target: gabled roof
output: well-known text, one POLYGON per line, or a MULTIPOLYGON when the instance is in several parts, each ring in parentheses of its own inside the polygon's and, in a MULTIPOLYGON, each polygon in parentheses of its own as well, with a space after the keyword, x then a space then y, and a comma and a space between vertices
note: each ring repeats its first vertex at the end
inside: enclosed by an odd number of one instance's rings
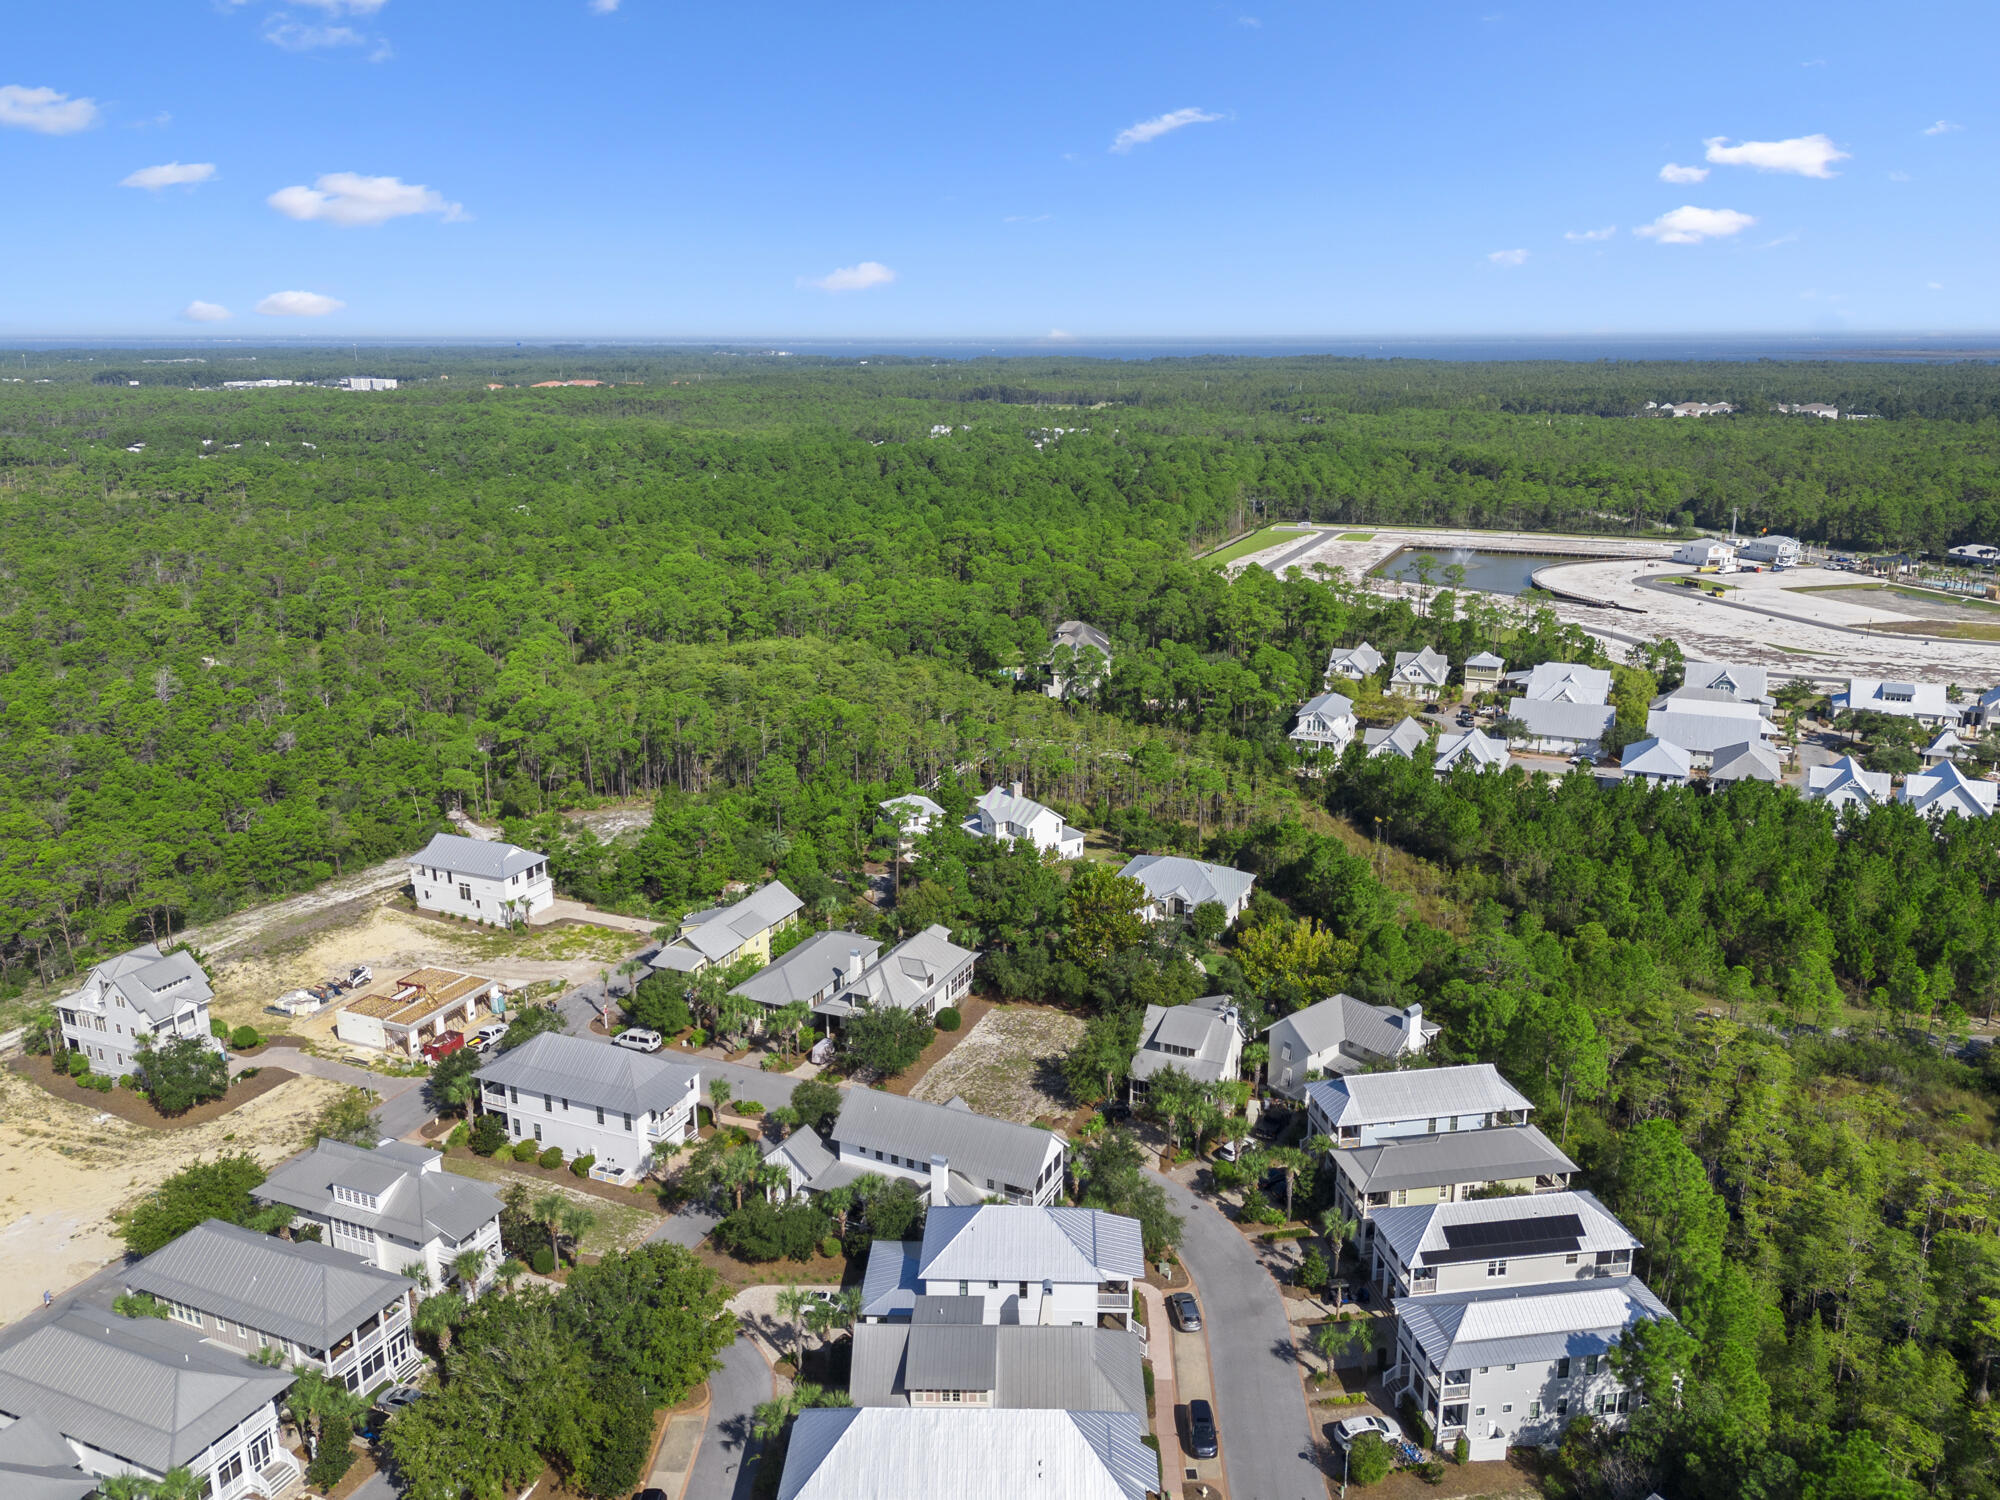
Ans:
POLYGON ((1846 692, 1833 695, 1830 701, 1836 711, 1844 709, 1902 716, 1940 716, 1957 719, 1960 709, 1948 701, 1945 684, 1852 678, 1846 692))
POLYGON ((1233 1063, 1240 1063, 1239 1017, 1232 996, 1210 996, 1176 1007, 1147 1006, 1138 1043, 1130 1068, 1130 1077, 1142 1081, 1171 1066, 1202 1082, 1218 1082, 1234 1075, 1233 1063), (1161 1050, 1161 1046, 1189 1049, 1191 1057, 1161 1050))
POLYGON ((922 1288, 919 1268, 922 1245, 917 1241, 874 1240, 864 1269, 859 1314, 865 1317, 889 1317, 913 1312, 922 1288))
POLYGON ((1933 770, 1906 778, 1901 799, 1920 814, 1932 817, 1954 814, 1970 817, 1984 817, 1994 814, 2000 784, 1970 778, 1954 763, 1944 760, 1933 770))
POLYGON ((1318 1082, 1308 1089, 1308 1098, 1334 1126, 1351 1127, 1416 1120, 1531 1110, 1534 1105, 1504 1080, 1492 1064, 1469 1065, 1358 1075, 1318 1082))
POLYGON ((1598 705, 1607 704, 1612 677, 1609 670, 1569 663, 1545 662, 1535 666, 1526 676, 1524 694, 1528 700, 1535 701, 1598 705))
POLYGON ((1501 671, 1506 667, 1504 659, 1491 652, 1481 652, 1465 660, 1464 667, 1501 671))
POLYGON ((856 1406, 908 1406, 910 1390, 989 1390, 997 1408, 1145 1412, 1145 1401, 1139 1342, 1128 1330, 1069 1325, 982 1324, 982 1299, 919 1299, 924 1303, 962 1300, 972 1304, 970 1319, 945 1323, 926 1320, 921 1312, 909 1323, 862 1323, 853 1330, 850 1394, 856 1406))
POLYGON ((978 958, 978 952, 952 943, 949 929, 935 923, 895 946, 876 963, 865 967, 858 982, 844 986, 836 998, 851 1007, 858 1004, 871 1008, 890 1006, 905 1009, 926 1008, 939 987, 978 958))
POLYGON ((425 848, 406 860, 409 865, 440 869, 451 874, 465 874, 488 879, 501 880, 524 872, 546 861, 547 856, 509 843, 469 838, 457 835, 438 833, 425 848))
POLYGON ((1056 817, 1058 822, 1063 821, 1050 808, 1024 795, 1018 795, 1008 788, 996 786, 990 789, 974 802, 974 806, 989 817, 996 824, 1007 823, 1027 828, 1042 816, 1056 817))
POLYGON ((834 1165, 838 1160, 815 1130, 808 1128, 795 1128, 779 1143, 763 1156, 765 1162, 789 1161, 798 1171, 808 1185, 834 1165))
POLYGON ((214 997, 212 989, 199 963, 184 949, 164 956, 156 945, 146 943, 93 967, 83 989, 99 981, 120 993, 128 1004, 156 1022, 165 1022, 190 1005, 205 1003, 214 997))
POLYGON ((1369 729, 1363 734, 1369 757, 1394 756, 1412 760, 1428 741, 1428 730, 1422 722, 1410 717, 1406 717, 1390 729, 1369 729))
POLYGON ((1953 727, 1943 726, 1925 750, 1925 755, 1946 756, 1966 747, 1968 742, 1953 727))
POLYGON ((970 1280, 1096 1282, 1111 1278, 1144 1276, 1144 1257, 1139 1225, 1136 1219, 1092 1209, 987 1204, 969 1207, 932 1207, 926 1218, 918 1273, 926 1281, 970 1280))
POLYGON ((1647 733, 1690 752, 1711 754, 1723 745, 1733 745, 1750 738, 1765 738, 1775 733, 1775 726, 1760 716, 1757 706, 1730 699, 1704 703, 1677 696, 1663 700, 1648 713, 1647 733))
POLYGON ((0 1410, 34 1416, 66 1437, 120 1456, 159 1473, 187 1462, 289 1388, 296 1376, 250 1363, 242 1354, 210 1345, 192 1328, 158 1319, 132 1319, 76 1308, 0 1351, 0 1410))
POLYGON ((1868 771, 1850 754, 1829 765, 1811 767, 1808 771, 1806 790, 1808 798, 1832 802, 1837 806, 1852 803, 1869 806, 1887 803, 1891 797, 1891 778, 1889 773, 1868 771))
POLYGON ((1621 755, 1621 766, 1627 777, 1651 777, 1685 781, 1690 773, 1692 762, 1689 750, 1659 738, 1650 738, 1627 745, 1621 755))
POLYGON ((1086 1412, 1027 1409, 854 1407, 808 1409, 795 1418, 777 1500, 899 1500, 948 1496, 952 1500, 1141 1500, 1158 1481, 1158 1457, 1140 1441, 1147 1434, 1143 1419, 1128 1412, 1086 1412))
POLYGON ((815 933, 735 987, 732 993, 772 1007, 812 1002, 831 986, 836 988, 845 983, 857 954, 861 970, 874 963, 881 949, 879 941, 848 931, 815 933))
POLYGON ((1777 784, 1782 779, 1782 768, 1776 751, 1763 741, 1747 741, 1717 748, 1714 752, 1709 777, 1712 782, 1724 783, 1748 779, 1777 784))
POLYGON ((1410 1136, 1329 1152, 1329 1158, 1357 1193, 1380 1192, 1463 1183, 1513 1181, 1572 1174, 1578 1169, 1535 1125, 1497 1127, 1474 1131, 1410 1136))
POLYGON ((1063 1138, 1049 1131, 976 1114, 961 1103, 938 1105, 870 1088, 847 1088, 832 1131, 834 1140, 856 1150, 876 1150, 923 1162, 942 1154, 953 1170, 982 1185, 987 1179, 1025 1189, 1034 1186, 1052 1147, 1062 1147, 1063 1138))
POLYGON ((1346 1044, 1379 1057, 1392 1058, 1409 1051, 1415 1039, 1409 1014, 1391 1007, 1373 1006, 1342 993, 1281 1018, 1266 1030, 1267 1036, 1284 1030, 1296 1035, 1308 1055, 1322 1054, 1346 1044))
POLYGON ((1441 734, 1436 747, 1434 766, 1439 772, 1447 772, 1462 760, 1481 770, 1491 767, 1505 769, 1511 761, 1511 754, 1504 740, 1473 727, 1461 732, 1441 734))
POLYGON ((1296 723, 1289 737, 1296 738, 1311 734, 1312 730, 1309 726, 1346 724, 1351 732, 1354 718, 1353 704, 1350 699, 1336 692, 1327 692, 1315 696, 1300 706, 1295 715, 1296 723))
POLYGON ((381 1208, 371 1211, 346 1201, 337 1204, 337 1217, 423 1244, 440 1235, 462 1242, 499 1215, 500 1197, 483 1183, 424 1165, 439 1160, 432 1150, 387 1143, 372 1150, 323 1139, 317 1146, 278 1165, 252 1195, 259 1201, 283 1204, 314 1216, 334 1216, 333 1184, 356 1188, 381 1198, 381 1208))
POLYGON ((1687 661, 1684 665, 1683 689, 1701 689, 1722 691, 1741 701, 1767 704, 1772 702, 1768 689, 1768 669, 1760 666, 1701 661, 1687 661))
POLYGON ((1352 648, 1335 648, 1328 659, 1327 670, 1328 674, 1358 679, 1370 675, 1385 666, 1385 657, 1365 640, 1352 648))
POLYGON ((1390 680, 1443 687, 1449 676, 1449 660, 1428 645, 1415 652, 1404 651, 1396 653, 1390 680))
POLYGON ((635 1114, 674 1109, 698 1088, 699 1067, 558 1032, 544 1032, 478 1068, 477 1078, 537 1094, 547 1094, 579 1104, 635 1114))
POLYGON ((1133 857, 1120 872, 1122 876, 1138 880, 1155 902, 1177 897, 1191 907, 1207 902, 1217 902, 1227 907, 1247 898, 1255 882, 1254 874, 1207 862, 1178 856, 1147 854, 1133 857))
POLYGON ((1589 1192, 1569 1191, 1493 1199, 1379 1208, 1372 1215, 1377 1241, 1388 1245, 1405 1266, 1436 1265, 1488 1258, 1488 1254, 1524 1256, 1554 1253, 1585 1253, 1639 1249, 1641 1243, 1589 1192))
POLYGON ((1089 647, 1109 656, 1111 649, 1111 640, 1104 631, 1094 625, 1078 620, 1067 620, 1060 623, 1052 634, 1052 648, 1066 646, 1079 650, 1089 647))
POLYGON ((801 910, 804 902, 780 882, 775 880, 754 891, 737 903, 697 911, 683 918, 681 936, 675 941, 693 946, 711 961, 723 960, 758 935, 801 910))
POLYGON ((130 1290, 152 1294, 314 1349, 325 1349, 415 1287, 414 1281, 376 1269, 329 1245, 308 1241, 288 1242, 212 1218, 190 1230, 125 1272, 125 1284, 130 1290))
POLYGON ((920 793, 912 793, 882 801, 877 805, 887 820, 896 822, 900 827, 907 828, 924 821, 945 816, 945 810, 936 802, 920 793))
POLYGON ((1649 1288, 1635 1276, 1542 1286, 1392 1298, 1393 1310, 1427 1357, 1446 1370, 1501 1364, 1542 1362, 1604 1353, 1629 1328, 1644 1320, 1673 1317, 1649 1288))
POLYGON ((0 1493, 12 1500, 84 1500, 97 1492, 98 1479, 78 1468, 75 1451, 59 1433, 40 1418, 28 1413, 0 1429, 0 1493))
POLYGON ((1583 742, 1600 740, 1615 719, 1615 710, 1610 705, 1527 698, 1511 699, 1506 708, 1508 717, 1523 724, 1528 738, 1545 739, 1568 739, 1583 742))

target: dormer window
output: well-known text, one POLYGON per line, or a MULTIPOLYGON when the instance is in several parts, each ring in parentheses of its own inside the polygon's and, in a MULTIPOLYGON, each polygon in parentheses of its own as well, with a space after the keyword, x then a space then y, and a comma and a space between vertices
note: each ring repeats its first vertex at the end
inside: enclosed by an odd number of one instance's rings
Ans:
POLYGON ((379 1209, 380 1201, 378 1196, 336 1183, 331 1190, 336 1201, 373 1211, 379 1209))

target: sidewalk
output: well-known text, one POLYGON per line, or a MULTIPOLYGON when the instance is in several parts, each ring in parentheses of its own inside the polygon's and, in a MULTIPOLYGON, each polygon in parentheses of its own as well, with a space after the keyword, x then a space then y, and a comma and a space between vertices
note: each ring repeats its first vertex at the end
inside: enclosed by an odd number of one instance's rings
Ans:
POLYGON ((1177 1411, 1180 1401, 1176 1362, 1173 1353, 1174 1336, 1161 1291, 1147 1283, 1135 1283, 1145 1305, 1149 1338, 1148 1357, 1155 1374, 1155 1406, 1154 1431, 1160 1446, 1163 1491, 1168 1494, 1177 1493, 1185 1476, 1185 1460, 1179 1444, 1177 1411))
POLYGON ((650 1471, 645 1486, 661 1490, 672 1500, 678 1500, 685 1495, 710 1412, 713 1397, 705 1383, 699 1405, 673 1414, 668 1419, 653 1457, 650 1471))

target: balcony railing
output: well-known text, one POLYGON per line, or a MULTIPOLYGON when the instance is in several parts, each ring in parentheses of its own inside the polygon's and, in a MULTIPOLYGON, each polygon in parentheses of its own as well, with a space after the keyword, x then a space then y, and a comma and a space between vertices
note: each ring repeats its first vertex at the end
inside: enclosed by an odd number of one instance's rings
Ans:
POLYGON ((1128 1315, 1132 1312, 1132 1298, 1130 1292, 1104 1292, 1100 1291, 1097 1298, 1097 1310, 1101 1313, 1116 1313, 1128 1315))

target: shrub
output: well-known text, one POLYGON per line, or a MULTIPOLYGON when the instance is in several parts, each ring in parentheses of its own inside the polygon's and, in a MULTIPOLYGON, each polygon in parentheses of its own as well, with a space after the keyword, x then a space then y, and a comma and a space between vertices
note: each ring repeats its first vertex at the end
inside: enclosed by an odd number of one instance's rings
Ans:
POLYGON ((1298 1281, 1304 1287, 1315 1290, 1325 1285, 1329 1275, 1327 1263, 1317 1247, 1309 1247, 1305 1254, 1298 1272, 1298 1281))
POLYGON ((258 1047, 264 1040, 254 1027, 247 1025, 237 1027, 229 1033, 228 1044, 234 1051, 246 1051, 258 1047))
POLYGON ((1414 1433, 1419 1447, 1428 1450, 1435 1445, 1434 1433, 1424 1413, 1410 1396, 1406 1395, 1398 1408, 1406 1430, 1414 1433))
POLYGON ((533 1252, 530 1263, 534 1272, 544 1276, 552 1274, 555 1268, 555 1258, 553 1252, 544 1245, 533 1252))
POLYGON ((712 1231, 714 1241, 746 1261, 759 1262, 786 1259, 798 1261, 808 1260, 833 1228, 827 1215, 806 1201, 795 1200, 780 1207, 757 1195, 747 1200, 743 1208, 725 1217, 712 1231))
POLYGON ((560 1148, 555 1146, 550 1146, 541 1152, 537 1160, 540 1167, 546 1170, 553 1170, 559 1168, 563 1162, 563 1154, 560 1148))
POLYGON ((132 1091, 137 1091, 139 1086, 138 1081, 135 1075, 128 1073, 118 1078, 116 1086, 132 1091))
POLYGON ((791 1057, 778 1053, 768 1053, 761 1060, 759 1066, 764 1071, 780 1072, 789 1070, 793 1063, 791 1057))
POLYGON ((1141 1365, 1144 1392, 1150 1406, 1155 1395, 1155 1379, 1154 1368, 1150 1362, 1146 1362, 1141 1365))
POLYGON ((587 1179, 596 1161, 594 1154, 585 1154, 574 1158, 570 1164, 570 1169, 575 1176, 581 1179, 587 1179))
POLYGON ((467 1142, 474 1153, 483 1156, 493 1156, 508 1145, 505 1128, 495 1116, 482 1114, 476 1117, 472 1123, 467 1142))
POLYGON ((709 1035, 703 1028, 695 1027, 689 1031, 686 1040, 690 1048, 699 1048, 705 1046, 709 1039, 709 1035))
POLYGON ((1364 1486, 1377 1483, 1388 1475, 1393 1465, 1393 1455, 1388 1445, 1379 1434, 1370 1431, 1355 1438, 1350 1447, 1346 1472, 1351 1483, 1364 1486))
POLYGON ((211 1034, 214 1038, 226 1041, 230 1033, 230 1029, 225 1022, 215 1019, 211 1019, 210 1027, 211 1034))
POLYGON ((461 1120, 454 1127, 445 1140, 443 1149, 448 1150, 466 1144, 470 1134, 470 1129, 466 1122, 461 1120))
POLYGON ((1463 1465, 1469 1461, 1469 1440, 1462 1434, 1455 1440, 1452 1451, 1452 1456, 1454 1464, 1463 1465))
POLYGON ((830 1259, 839 1258, 842 1253, 842 1245, 838 1236, 830 1234, 822 1239, 819 1247, 821 1255, 830 1259))
POLYGON ((89 1060, 85 1054, 80 1051, 73 1051, 68 1054, 67 1060, 64 1065, 69 1075, 74 1078, 79 1078, 85 1075, 90 1071, 89 1060))
POLYGON ((1437 1485, 1442 1483, 1445 1472, 1444 1465, 1436 1459, 1428 1459, 1415 1466, 1415 1472, 1426 1484, 1437 1485))
POLYGON ((753 1118, 762 1115, 765 1111, 766 1107, 762 1101, 752 1099, 744 1101, 737 1106, 737 1112, 742 1115, 753 1118))
POLYGON ((101 1093, 108 1093, 114 1088, 114 1081, 110 1076, 99 1074, 90 1074, 79 1080, 83 1085, 101 1093))
POLYGON ((322 1424, 317 1452, 306 1471, 306 1478, 309 1485, 323 1493, 331 1491, 346 1473, 355 1458, 350 1444, 353 1434, 351 1420, 344 1415, 335 1414, 327 1416, 322 1424))
POLYGON ((798 1083, 792 1093, 790 1107, 797 1112, 800 1124, 818 1130, 825 1130, 837 1115, 843 1101, 843 1093, 835 1086, 815 1078, 798 1083))
POLYGON ((937 1013, 934 1023, 937 1030, 944 1032, 956 1032, 962 1024, 962 1014, 956 1007, 946 1007, 937 1013))

